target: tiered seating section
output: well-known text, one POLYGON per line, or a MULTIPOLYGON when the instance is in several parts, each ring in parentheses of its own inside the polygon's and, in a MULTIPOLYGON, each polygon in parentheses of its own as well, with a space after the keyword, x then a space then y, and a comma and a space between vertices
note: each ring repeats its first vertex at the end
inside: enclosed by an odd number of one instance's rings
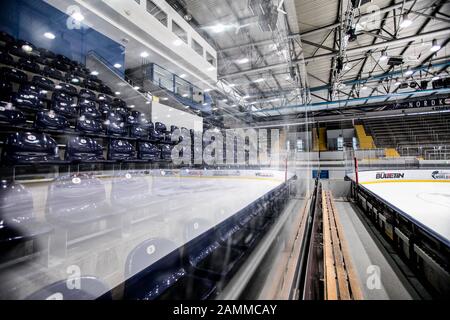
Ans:
POLYGON ((22 40, 17 40, 2 31, 0 35, 0 119, 2 131, 5 135, 1 161, 8 166, 34 163, 89 162, 144 162, 169 160, 172 147, 169 132, 164 124, 158 122, 154 124, 147 119, 145 115, 128 107, 124 101, 115 97, 111 89, 86 67, 80 63, 42 48, 37 48, 32 44, 22 40), (66 151, 60 156, 58 146, 66 151))
POLYGON ((396 149, 403 156, 415 156, 424 157, 427 153, 446 146, 450 145, 450 115, 447 113, 439 113, 441 114, 420 115, 373 119, 367 119, 363 121, 365 129, 372 134, 378 147, 396 149))
POLYGON ((364 126, 360 124, 354 126, 359 143, 359 148, 365 150, 375 149, 376 147, 372 136, 371 135, 367 135, 364 126))

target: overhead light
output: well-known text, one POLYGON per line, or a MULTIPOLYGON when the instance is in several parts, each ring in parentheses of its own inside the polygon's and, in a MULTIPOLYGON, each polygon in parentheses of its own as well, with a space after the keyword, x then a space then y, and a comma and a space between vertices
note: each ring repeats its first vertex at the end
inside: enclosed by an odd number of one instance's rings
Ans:
POLYGON ((150 102, 152 101, 146 101, 145 104, 147 104, 147 105, 152 103, 150 102))
POLYGON ((236 84, 229 84, 228 86, 232 88, 236 86, 236 84))
POLYGON ((385 61, 389 58, 388 57, 386 50, 383 50, 379 60, 381 61, 385 61))
POLYGON ((44 33, 44 37, 51 40, 55 39, 56 37, 53 33, 49 32, 45 32, 47 33, 44 33))
POLYGON ((435 52, 441 49, 441 46, 438 44, 436 39, 435 38, 432 42, 432 48, 431 46, 430 51, 435 52))
POLYGON ((119 92, 115 92, 115 95, 120 95, 122 93, 119 92))
POLYGON ((247 99, 251 97, 249 95, 245 95, 243 98, 243 99, 247 99))
POLYGON ((366 90, 369 88, 365 85, 364 84, 361 88, 361 90, 366 90))
POLYGON ((167 117, 168 118, 172 117, 168 114, 167 117))
POLYGON ((188 97, 189 96, 186 92, 186 94, 181 95, 184 97, 188 97))
POLYGON ((220 100, 223 102, 228 102, 228 99, 225 98, 225 99, 220 100))
POLYGON ((148 53, 144 51, 144 53, 143 51, 140 55, 140 57, 145 58, 146 58, 150 55, 148 53))
POLYGON ((402 17, 402 22, 400 23, 400 27, 402 28, 406 28, 410 26, 412 24, 412 20, 410 19, 409 14, 405 13, 404 13, 402 17))
POLYGON ((212 91, 212 89, 208 88, 203 91, 206 92, 206 93, 212 91))
POLYGON ((432 81, 436 81, 440 79, 440 77, 438 76, 434 76, 432 79, 432 81))
POLYGON ((75 11, 77 12, 74 12, 71 16, 73 19, 79 22, 83 21, 85 19, 83 15, 82 16, 81 12, 75 11))
POLYGON ((185 105, 185 108, 188 109, 190 107, 187 105, 185 105))
POLYGON ((113 65, 115 66, 114 67, 118 69, 122 67, 122 65, 118 63, 117 63, 113 65))
POLYGON ((212 27, 212 31, 215 33, 219 33, 224 31, 225 30, 225 26, 221 24, 218 24, 212 27))
POLYGON ((236 106, 238 105, 235 104, 231 105, 231 107, 238 107, 236 106))
POLYGON ((219 108, 216 107, 212 108, 213 111, 217 111, 218 109, 219 108))
POLYGON ((186 74, 182 74, 178 77, 182 78, 186 78, 188 76, 186 74))
POLYGON ((266 79, 262 78, 259 78, 253 81, 255 83, 259 83, 264 81, 266 79))
POLYGON ((405 72, 405 76, 410 76, 414 73, 413 70, 409 69, 405 72))
POLYGON ((247 58, 243 58, 236 61, 238 64, 244 64, 249 62, 249 59, 247 58))
POLYGON ((164 97, 160 99, 163 101, 166 101, 170 98, 164 97))
POLYGON ((213 71, 217 69, 214 67, 210 67, 206 70, 211 71, 213 71))
POLYGON ((178 39, 174 41, 173 44, 175 46, 179 46, 183 44, 183 41, 180 39, 178 39))
POLYGON ((130 105, 129 108, 135 108, 135 105, 130 105))
POLYGON ((401 80, 400 82, 397 78, 396 81, 394 84, 394 85, 399 86, 401 84, 401 80))
POLYGON ((206 102, 201 105, 206 106, 209 104, 207 103, 206 102))
POLYGON ((93 76, 98 76, 99 74, 99 72, 97 71, 93 71, 89 74, 93 76))
POLYGON ((21 47, 23 51, 28 52, 28 53, 33 51, 33 48, 29 45, 26 44, 21 47))

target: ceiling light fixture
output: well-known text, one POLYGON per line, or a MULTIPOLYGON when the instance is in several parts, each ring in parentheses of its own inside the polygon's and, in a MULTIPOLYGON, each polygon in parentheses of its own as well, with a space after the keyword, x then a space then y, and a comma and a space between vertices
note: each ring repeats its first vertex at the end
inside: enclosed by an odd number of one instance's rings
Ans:
POLYGON ((122 67, 122 65, 118 63, 117 63, 113 65, 115 66, 114 67, 118 69, 122 67))
POLYGON ((215 33, 219 33, 225 31, 225 26, 221 24, 216 24, 218 25, 212 26, 212 31, 215 33))
POLYGON ((98 76, 99 74, 99 72, 94 70, 95 71, 93 71, 89 74, 93 76, 98 76))
POLYGON ((186 74, 182 74, 178 77, 182 78, 186 78, 188 76, 186 74))
POLYGON ((383 50, 379 60, 381 61, 385 61, 389 58, 388 57, 386 50, 383 50))
POLYGON ((405 76, 410 76, 414 73, 413 70, 409 69, 405 72, 405 76))
POLYGON ((440 77, 438 76, 434 76, 432 79, 432 81, 436 81, 440 79, 440 77))
POLYGON ((119 92, 115 92, 115 95, 120 95, 122 93, 119 92))
POLYGON ((400 27, 402 28, 406 28, 410 26, 412 24, 412 20, 410 19, 409 14, 405 13, 404 13, 402 17, 402 22, 400 23, 400 27))
POLYGON ((183 44, 183 41, 180 39, 178 39, 174 41, 173 44, 175 46, 179 46, 183 44))
POLYGON ((253 81, 255 83, 259 83, 264 81, 266 79, 262 78, 260 78, 253 81))
POLYGON ((394 85, 399 86, 401 83, 402 82, 398 80, 400 79, 396 79, 396 83, 395 81, 394 85))
POLYGON ((49 32, 45 32, 47 33, 44 33, 44 37, 51 40, 55 39, 56 37, 53 33, 49 32))
POLYGON ((140 57, 145 58, 146 58, 150 55, 148 53, 144 51, 144 53, 143 51, 140 55, 140 57))
POLYGON ((244 64, 249 62, 249 59, 247 58, 243 58, 236 61, 238 64, 244 64))
POLYGON ((432 42, 432 48, 431 46, 430 51, 435 52, 436 52, 441 49, 441 46, 438 44, 436 39, 435 38, 432 42))

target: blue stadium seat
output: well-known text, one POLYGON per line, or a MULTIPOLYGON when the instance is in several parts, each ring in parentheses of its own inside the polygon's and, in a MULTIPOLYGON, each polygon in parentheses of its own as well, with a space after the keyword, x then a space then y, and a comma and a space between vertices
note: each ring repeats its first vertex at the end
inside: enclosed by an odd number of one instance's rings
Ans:
POLYGON ((134 174, 129 172, 121 172, 115 176, 112 182, 111 193, 111 202, 113 206, 123 209, 132 214, 137 213, 133 210, 140 209, 146 209, 144 213, 150 213, 154 214, 154 211, 150 209, 152 204, 151 199, 152 194, 151 193, 149 184, 146 177, 147 176, 134 174))
POLYGON ((129 126, 139 125, 140 123, 140 112, 136 111, 131 111, 126 117, 126 124, 129 126))
POLYGON ((181 255, 180 251, 174 243, 165 239, 155 238, 147 240, 140 244, 131 251, 127 258, 125 268, 125 278, 127 279, 125 283, 124 294, 124 299, 153 300, 159 299, 164 300, 183 300, 192 299, 203 300, 211 298, 216 289, 215 284, 209 280, 199 278, 189 275, 183 267, 181 255))
POLYGON ((78 108, 76 104, 62 101, 53 101, 52 104, 52 109, 56 112, 63 115, 68 118, 73 118, 77 117, 79 112, 78 108))
POLYGON ((11 101, 13 92, 13 88, 12 83, 6 80, 0 79, 0 101, 9 102, 11 101))
POLYGON ((11 82, 22 84, 23 83, 27 83, 28 79, 27 75, 23 72, 17 69, 13 68, 6 67, 2 67, 0 70, 0 78, 11 82))
POLYGON ((89 79, 85 79, 84 83, 83 83, 86 88, 90 90, 99 91, 100 91, 100 86, 98 82, 89 79))
POLYGON ((142 139, 148 139, 149 135, 149 133, 147 129, 146 128, 139 125, 132 125, 130 129, 130 137, 132 137, 142 139))
POLYGON ((72 67, 71 73, 75 76, 81 78, 86 79, 90 73, 88 69, 81 65, 77 65, 77 66, 72 67))
POLYGON ((122 107, 114 107, 113 110, 116 114, 118 114, 123 118, 127 117, 128 115, 128 110, 126 108, 122 107))
POLYGON ((105 161, 103 154, 103 148, 98 142, 91 138, 87 137, 75 137, 69 137, 65 152, 65 160, 72 162, 100 162, 105 161))
POLYGON ((165 142, 167 142, 171 141, 170 134, 171 133, 167 131, 167 129, 166 125, 160 122, 156 122, 155 125, 155 131, 157 132, 158 140, 165 142))
POLYGON ((43 74, 45 77, 49 77, 60 81, 64 81, 65 80, 63 74, 58 70, 50 66, 45 66, 43 70, 43 74))
POLYGON ((138 158, 142 160, 156 161, 161 159, 161 151, 159 147, 151 143, 147 142, 138 142, 138 158))
POLYGON ((47 286, 41 289, 27 297, 26 300, 112 300, 111 290, 102 282, 95 277, 91 276, 82 276, 82 277, 65 280, 60 281, 47 286), (79 283, 79 286, 74 284, 79 283))
POLYGON ((96 97, 95 93, 88 89, 81 89, 78 96, 79 96, 80 99, 84 99, 92 101, 96 101, 96 97))
POLYGON ((107 204, 105 187, 99 179, 91 175, 85 174, 72 174, 58 177, 49 187, 47 202, 47 210, 46 217, 49 222, 68 227, 84 225, 84 231, 89 233, 90 231, 86 224, 110 217, 112 213, 111 207, 107 204))
POLYGON ((47 78, 39 76, 34 76, 32 79, 32 84, 37 87, 43 90, 52 91, 55 89, 55 83, 51 80, 47 78))
POLYGON ((61 82, 63 83, 59 83, 56 87, 60 91, 72 96, 76 96, 78 94, 77 89, 73 86, 69 84, 65 83, 61 82))
POLYGON ((119 98, 114 98, 113 101, 113 106, 117 108, 122 108, 127 109, 128 107, 127 108, 127 103, 123 100, 119 98))
POLYGON ((38 73, 38 75, 41 71, 40 66, 30 58, 20 58, 18 62, 17 67, 23 70, 28 71, 34 73, 38 73))
POLYGON ((104 119, 107 119, 112 112, 112 107, 110 103, 104 102, 99 102, 99 111, 104 119))
POLYGON ((123 136, 127 135, 127 128, 121 116, 117 115, 114 113, 110 113, 107 119, 104 123, 105 124, 106 132, 107 135, 118 136, 123 136))
POLYGON ((32 90, 20 89, 17 93, 13 94, 12 99, 12 103, 13 103, 15 107, 29 111, 38 111, 43 110, 45 106, 42 100, 41 100, 38 92, 32 90))
POLYGON ((15 56, 19 57, 28 58, 26 59, 30 58, 31 54, 27 51, 23 49, 23 46, 28 46, 32 48, 33 49, 32 51, 36 50, 35 49, 33 45, 24 41, 20 40, 18 40, 18 41, 9 45, 8 48, 9 53, 15 56))
POLYGON ((53 92, 52 97, 52 101, 55 102, 55 101, 60 102, 64 102, 72 104, 74 103, 74 100, 73 96, 67 94, 59 90, 57 90, 53 92))
POLYGON ((57 69, 59 71, 65 72, 69 72, 70 71, 70 67, 65 63, 57 59, 53 59, 50 64, 51 67, 57 69))
POLYGON ((39 55, 44 58, 50 59, 54 59, 55 58, 55 54, 51 51, 47 49, 43 48, 39 48, 35 50, 40 53, 39 54, 39 55))
POLYGON ((41 101, 47 97, 47 91, 43 90, 31 83, 26 83, 20 85, 19 91, 32 93, 38 96, 41 101))
POLYGON ((7 52, 1 49, 0 50, 0 63, 3 64, 10 66, 15 66, 15 62, 12 56, 7 52))
POLYGON ((66 72, 65 82, 69 83, 68 84, 80 86, 82 83, 81 78, 73 74, 67 73, 66 72))
POLYGON ((112 92, 111 88, 104 84, 100 84, 97 91, 98 91, 107 95, 112 96, 114 95, 113 90, 112 92))
POLYGON ((23 125, 27 122, 23 113, 17 110, 10 108, 7 104, 3 103, 0 103, 0 122, 7 123, 13 125, 23 125))
POLYGON ((97 120, 96 119, 84 114, 78 118, 76 125, 76 130, 85 133, 89 133, 96 134, 101 133, 103 132, 103 128, 102 123, 97 120))
POLYGON ((36 115, 36 119, 34 124, 36 128, 40 129, 61 130, 65 130, 69 128, 69 124, 66 118, 62 115, 60 115, 56 113, 52 110, 48 111, 49 110, 42 110, 44 111, 39 111, 36 115))
POLYGON ((95 102, 88 100, 80 100, 79 98, 78 107, 80 110, 80 114, 83 115, 89 116, 90 118, 99 119, 102 117, 102 114, 97 110, 95 102))
POLYGON ((33 196, 31 192, 22 185, 17 183, 1 180, 0 183, 0 263, 17 259, 41 250, 46 249, 44 246, 45 241, 44 237, 47 237, 54 229, 46 223, 39 222, 34 216, 33 196), (33 240, 33 245, 30 246, 29 240, 33 240), (18 249, 22 245, 23 249, 18 249), (43 239, 42 243, 38 241, 43 239))
POLYGON ((98 94, 97 98, 97 102, 102 103, 106 103, 110 105, 112 104, 112 98, 109 96, 105 94, 101 93, 99 94, 98 94))
POLYGON ((136 151, 134 147, 129 141, 115 139, 110 141, 108 151, 108 159, 110 160, 121 161, 132 161, 137 159, 136 156, 136 151))
POLYGON ((59 156, 57 143, 49 136, 41 133, 21 132, 16 132, 8 137, 4 146, 2 160, 8 164, 15 165, 23 164, 46 163, 61 163, 59 156))
POLYGON ((170 161, 172 160, 172 152, 173 146, 169 145, 162 145, 161 148, 161 157, 163 160, 170 161))

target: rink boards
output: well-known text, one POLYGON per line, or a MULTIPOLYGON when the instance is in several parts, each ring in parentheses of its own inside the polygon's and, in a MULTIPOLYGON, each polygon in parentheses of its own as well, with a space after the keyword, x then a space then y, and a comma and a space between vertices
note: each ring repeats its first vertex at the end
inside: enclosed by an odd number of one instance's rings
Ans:
POLYGON ((386 202, 400 213, 448 245, 450 244, 450 169, 448 170, 386 170, 359 172, 358 175, 359 184, 364 188, 375 196, 386 202))

